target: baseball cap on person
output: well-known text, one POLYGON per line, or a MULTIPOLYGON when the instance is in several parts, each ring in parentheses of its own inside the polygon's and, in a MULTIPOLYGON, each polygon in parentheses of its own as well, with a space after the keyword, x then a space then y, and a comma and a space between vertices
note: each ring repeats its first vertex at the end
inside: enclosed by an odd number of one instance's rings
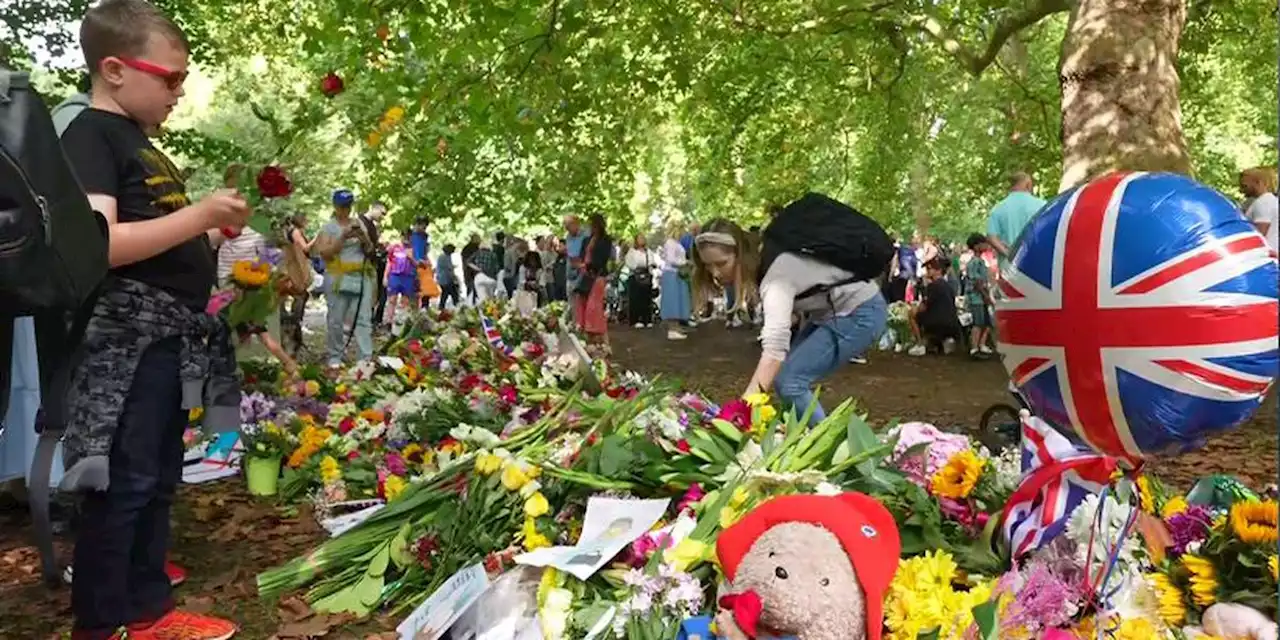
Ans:
POLYGON ((334 205, 348 207, 354 203, 355 197, 353 193, 348 189, 339 189, 334 191, 332 198, 334 205))

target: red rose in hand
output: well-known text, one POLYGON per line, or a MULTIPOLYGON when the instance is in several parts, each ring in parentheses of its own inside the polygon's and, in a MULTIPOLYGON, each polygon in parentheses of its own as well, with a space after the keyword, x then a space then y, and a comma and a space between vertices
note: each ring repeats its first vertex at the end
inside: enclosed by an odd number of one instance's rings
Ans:
POLYGON ((283 170, 276 166, 268 166, 263 168, 257 177, 257 185, 260 195, 264 198, 277 198, 289 196, 293 190, 293 186, 283 170))
POLYGON ((330 72, 321 80, 321 91, 327 97, 332 98, 342 93, 345 88, 343 80, 335 72, 330 72))

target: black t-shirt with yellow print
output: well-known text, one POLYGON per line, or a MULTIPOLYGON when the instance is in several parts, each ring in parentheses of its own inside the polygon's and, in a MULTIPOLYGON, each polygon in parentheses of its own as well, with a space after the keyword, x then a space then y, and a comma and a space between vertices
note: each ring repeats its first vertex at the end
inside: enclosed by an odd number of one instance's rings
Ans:
MULTIPOLYGON (((180 171, 165 155, 154 147, 140 126, 134 121, 122 115, 91 108, 80 113, 62 135, 62 145, 73 169, 86 193, 110 195, 116 198, 118 222, 132 222, 151 219, 172 213, 190 204, 180 171)), ((118 276, 146 283, 171 293, 181 302, 194 308, 204 309, 216 276, 216 262, 212 248, 206 236, 202 234, 154 257, 111 270, 118 276)))

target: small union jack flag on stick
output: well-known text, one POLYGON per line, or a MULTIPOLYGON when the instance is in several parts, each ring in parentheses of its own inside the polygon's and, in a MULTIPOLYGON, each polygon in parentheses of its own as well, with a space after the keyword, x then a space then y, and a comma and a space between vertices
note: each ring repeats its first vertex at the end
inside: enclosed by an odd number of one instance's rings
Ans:
POLYGON ((506 356, 511 356, 514 351, 512 347, 507 346, 500 332, 492 321, 482 312, 480 314, 481 323, 486 341, 499 353, 506 356))

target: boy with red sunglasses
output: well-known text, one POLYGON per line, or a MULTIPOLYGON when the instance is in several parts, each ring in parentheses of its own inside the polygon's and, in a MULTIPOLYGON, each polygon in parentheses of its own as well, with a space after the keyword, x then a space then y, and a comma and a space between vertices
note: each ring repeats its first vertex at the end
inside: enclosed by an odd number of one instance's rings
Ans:
POLYGON ((74 560, 72 607, 76 619, 72 639, 97 640, 128 637, 132 640, 225 640, 237 632, 233 623, 174 610, 167 567, 170 510, 182 470, 183 436, 189 408, 203 406, 205 426, 221 430, 237 429, 239 394, 229 330, 217 317, 204 313, 215 278, 214 245, 222 240, 217 228, 244 226, 250 213, 246 203, 234 190, 220 190, 193 205, 187 197, 181 172, 149 140, 182 96, 189 51, 183 32, 158 9, 144 0, 105 0, 86 13, 79 33, 91 80, 91 105, 71 122, 62 137, 65 152, 90 201, 108 222, 110 274, 101 290, 86 330, 82 361, 72 379, 64 454, 67 470, 62 487, 84 492, 74 560))

